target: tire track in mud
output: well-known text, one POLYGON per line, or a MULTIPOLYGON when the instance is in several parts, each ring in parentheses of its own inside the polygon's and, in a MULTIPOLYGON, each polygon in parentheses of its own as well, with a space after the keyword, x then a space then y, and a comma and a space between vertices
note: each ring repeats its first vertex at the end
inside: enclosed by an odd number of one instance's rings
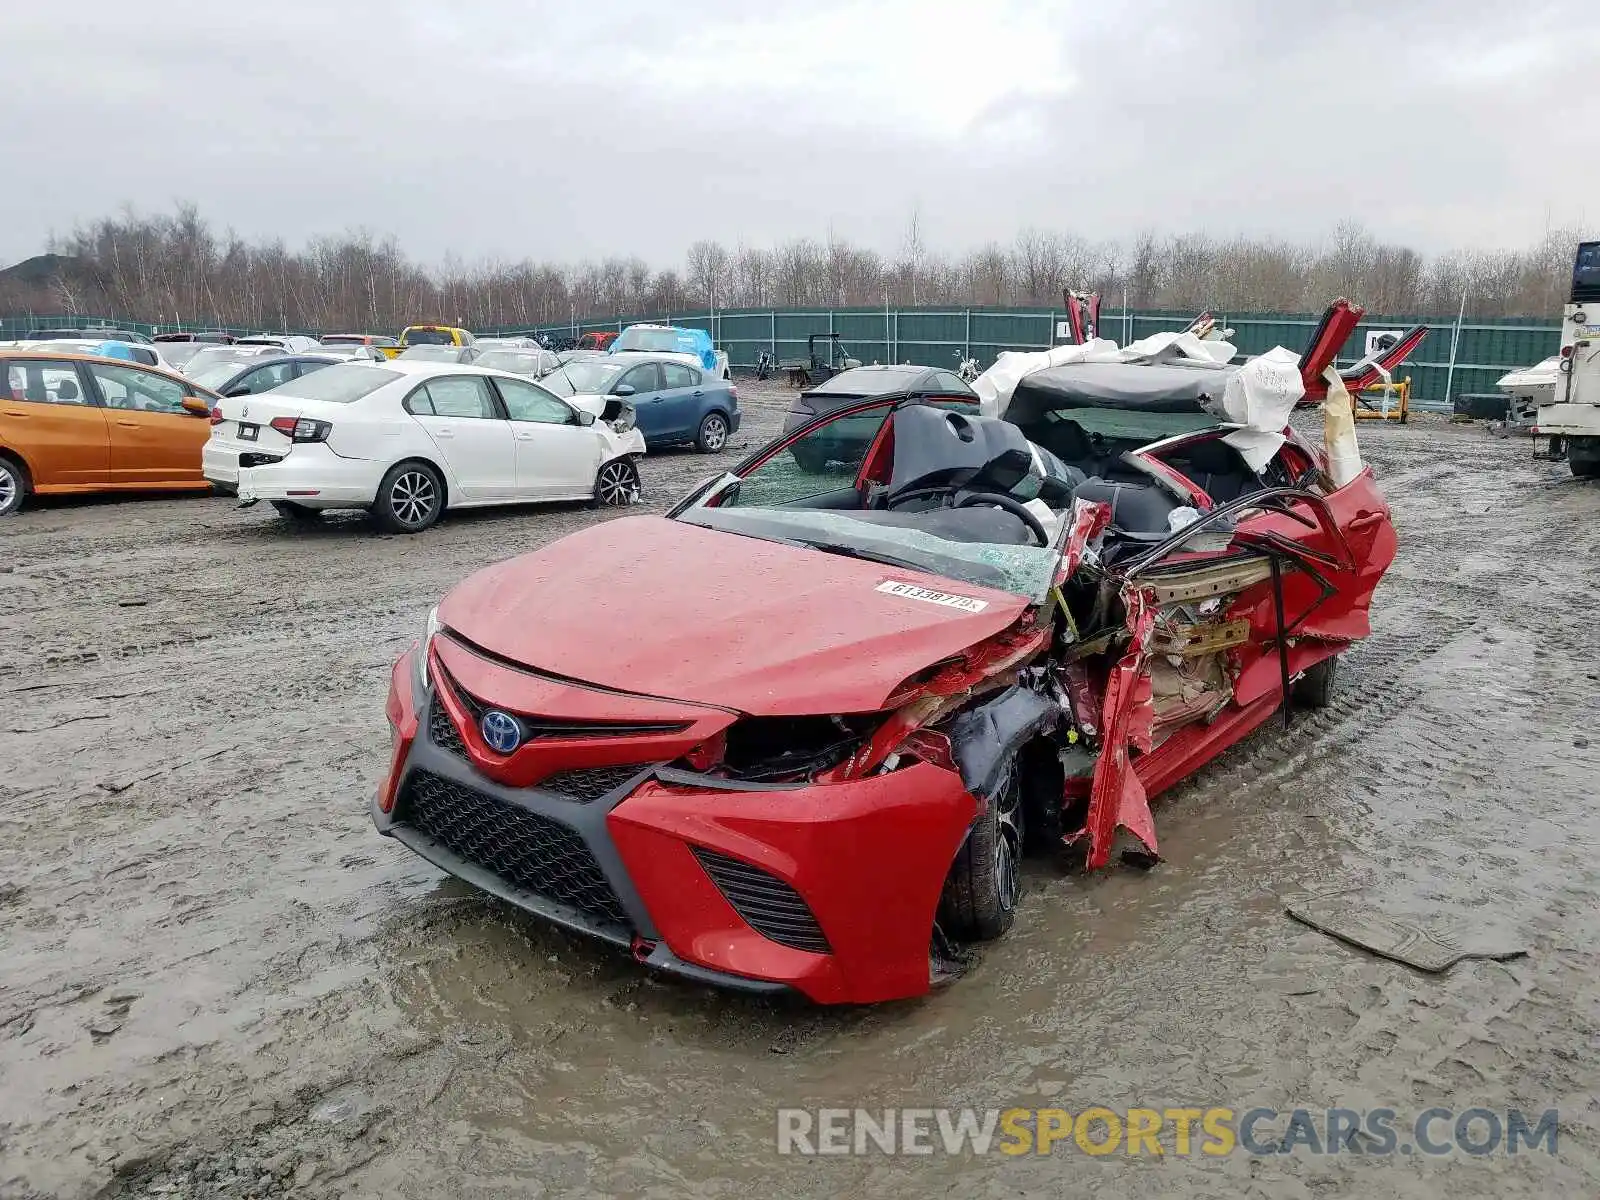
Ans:
MULTIPOLYGON (((1019 926, 955 986, 919 1003, 845 1014, 734 997, 643 977, 629 961, 553 933, 474 895, 371 834, 364 810, 383 756, 382 696, 389 664, 439 594, 468 570, 615 514, 560 510, 462 516, 410 541, 375 538, 358 519, 297 537, 270 516, 209 501, 75 507, 0 523, 1 582, 37 606, 25 621, 0 616, 0 642, 27 670, 0 678, 0 702, 32 706, 0 749, 25 765, 0 787, 0 828, 29 844, 16 900, 0 902, 13 1001, 34 1012, 28 1033, 0 1039, 1 1193, 24 1175, 49 1195, 145 1195, 159 1168, 182 1199, 237 1194, 264 1172, 269 1195, 455 1195, 504 1179, 554 1194, 793 1195, 1061 1194, 1079 1186, 1075 1162, 779 1162, 771 1152, 772 1110, 781 1103, 1143 1103, 1542 1102, 1593 1093, 1597 1068, 1563 1050, 1593 1043, 1600 964, 1586 923, 1600 899, 1582 790, 1600 762, 1571 754, 1571 712, 1595 711, 1594 635, 1569 627, 1587 592, 1600 501, 1469 432, 1421 425, 1361 434, 1402 527, 1401 555, 1373 605, 1374 636, 1349 653, 1334 706, 1267 727, 1155 804, 1166 862, 1150 872, 1031 878, 1019 926), (1467 964, 1438 979, 1374 960, 1288 921, 1280 894, 1353 881, 1379 897, 1521 913, 1539 949, 1522 965, 1467 964), (86 1029, 126 992, 139 991, 122 1029, 97 1042, 86 1029), (92 697, 124 694, 111 721, 59 724, 92 697), (174 766, 113 795, 96 785, 174 766), (151 605, 118 611, 111 598, 149 590, 151 605), (190 763, 237 740, 251 749, 190 763)), ((1104 1162, 1082 1180, 1133 1197, 1387 1193, 1416 1198, 1592 1193, 1600 1171, 1584 1149, 1557 1165, 1429 1163, 1429 1172, 1342 1161, 1104 1162)), ((647 457, 662 483, 646 512, 735 458, 647 457)), ((1593 1115, 1574 1100, 1570 1142, 1600 1146, 1593 1115)), ((775 392, 758 431, 750 403, 752 444, 777 426, 786 396, 775 392)))

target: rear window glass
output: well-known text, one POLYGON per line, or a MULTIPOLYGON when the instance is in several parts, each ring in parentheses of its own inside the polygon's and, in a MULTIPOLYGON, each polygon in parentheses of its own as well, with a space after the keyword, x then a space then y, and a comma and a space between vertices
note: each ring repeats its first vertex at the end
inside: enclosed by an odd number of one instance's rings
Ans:
POLYGON ((440 345, 447 346, 456 344, 450 332, 439 330, 414 328, 406 330, 402 339, 407 346, 430 345, 440 345))
POLYGON ((904 390, 909 387, 927 372, 923 367, 912 371, 898 371, 890 370, 863 372, 859 371, 847 371, 835 376, 811 390, 822 394, 875 395, 904 390))
POLYGON ((364 364, 337 364, 302 377, 283 387, 282 393, 300 399, 333 403, 350 403, 365 397, 384 385, 402 377, 398 372, 364 364))

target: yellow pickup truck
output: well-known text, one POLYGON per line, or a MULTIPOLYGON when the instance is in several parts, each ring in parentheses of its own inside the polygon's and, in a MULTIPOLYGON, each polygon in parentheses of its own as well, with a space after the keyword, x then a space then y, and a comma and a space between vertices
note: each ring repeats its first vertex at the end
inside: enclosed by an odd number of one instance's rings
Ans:
POLYGON ((414 325, 404 329, 398 340, 398 345, 378 347, 388 359, 397 358, 406 348, 422 345, 467 346, 475 343, 474 335, 465 329, 439 325, 414 325))

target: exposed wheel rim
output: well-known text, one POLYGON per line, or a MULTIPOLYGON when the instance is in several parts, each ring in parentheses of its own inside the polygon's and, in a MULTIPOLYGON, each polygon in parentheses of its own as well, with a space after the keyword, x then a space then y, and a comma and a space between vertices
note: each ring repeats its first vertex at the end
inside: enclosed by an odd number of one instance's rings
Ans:
POLYGON ((718 451, 724 446, 727 438, 727 428, 725 422, 719 417, 714 416, 707 418, 702 428, 702 441, 707 450, 718 451))
POLYGON ((13 470, 6 466, 0 466, 0 513, 9 512, 17 503, 20 497, 21 488, 20 481, 13 470))
POLYGON ((1020 788, 1014 780, 997 799, 997 832, 994 855, 994 876, 997 900, 1002 911, 1013 911, 1019 898, 1021 882, 1020 871, 1023 839, 1021 793, 1020 788))
POLYGON ((603 504, 610 506, 622 506, 633 502, 637 488, 633 472, 625 463, 610 463, 603 467, 597 479, 597 492, 603 504))
POLYGON ((438 490, 432 478, 427 473, 420 471, 405 471, 395 478, 390 490, 389 503, 391 510, 398 521, 409 526, 423 524, 432 513, 438 502, 438 490))

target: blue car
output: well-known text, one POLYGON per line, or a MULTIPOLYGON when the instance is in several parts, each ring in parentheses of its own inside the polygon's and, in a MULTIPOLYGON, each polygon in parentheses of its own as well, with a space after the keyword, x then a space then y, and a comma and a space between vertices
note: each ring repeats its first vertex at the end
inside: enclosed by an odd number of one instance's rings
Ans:
POLYGON ((703 452, 719 454, 739 427, 741 419, 736 387, 702 368, 688 365, 678 354, 653 354, 634 352, 621 355, 606 355, 568 362, 540 379, 540 384, 564 397, 596 397, 626 400, 634 406, 637 427, 651 450, 674 445, 693 445, 703 452))

